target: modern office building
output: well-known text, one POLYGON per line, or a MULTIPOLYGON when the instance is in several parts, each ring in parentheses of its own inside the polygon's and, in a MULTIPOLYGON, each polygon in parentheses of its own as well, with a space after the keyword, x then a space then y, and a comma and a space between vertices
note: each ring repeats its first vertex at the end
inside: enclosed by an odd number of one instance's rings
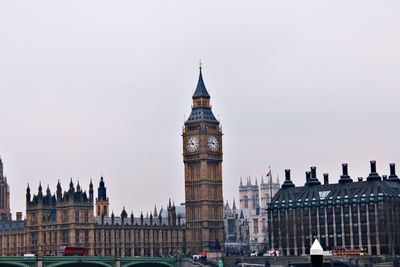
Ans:
POLYGON ((371 161, 371 171, 366 179, 359 178, 354 181, 349 175, 347 163, 342 165, 342 174, 336 184, 329 183, 328 174, 324 174, 323 184, 317 179, 316 167, 311 167, 311 171, 306 172, 306 182, 304 186, 295 186, 291 180, 290 170, 285 170, 285 180, 281 188, 272 200, 268 208, 269 234, 269 245, 271 249, 281 250, 285 255, 297 255, 308 254, 314 240, 318 239, 325 250, 330 250, 338 248, 350 250, 364 250, 368 255, 400 254, 400 181, 395 172, 395 164, 390 164, 390 175, 381 177, 376 170, 376 161, 371 161))

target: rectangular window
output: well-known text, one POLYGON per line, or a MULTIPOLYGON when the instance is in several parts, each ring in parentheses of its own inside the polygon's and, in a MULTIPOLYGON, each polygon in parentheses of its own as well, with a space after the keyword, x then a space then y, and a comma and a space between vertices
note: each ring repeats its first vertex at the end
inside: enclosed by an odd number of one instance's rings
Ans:
POLYGON ((88 210, 85 210, 84 213, 84 222, 87 223, 89 222, 89 214, 88 210))
POLYGON ((258 219, 253 219, 253 224, 254 232, 256 235, 259 231, 258 223, 258 219))
POLYGON ((75 231, 75 241, 78 245, 80 242, 80 232, 77 228, 75 231))
POLYGON ((69 242, 68 234, 68 230, 63 230, 62 234, 63 232, 63 242, 64 244, 68 244, 69 242))
POLYGON ((79 211, 75 211, 75 223, 79 223, 79 211))
POLYGON ((89 241, 89 230, 86 229, 85 232, 85 243, 87 243, 88 245, 89 241))

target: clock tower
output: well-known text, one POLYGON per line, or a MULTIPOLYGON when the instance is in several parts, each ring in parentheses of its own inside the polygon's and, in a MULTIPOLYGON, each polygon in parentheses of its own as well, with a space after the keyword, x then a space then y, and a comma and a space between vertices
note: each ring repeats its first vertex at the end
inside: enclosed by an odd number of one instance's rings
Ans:
POLYGON ((208 252, 209 257, 212 255, 220 255, 224 248, 223 198, 222 193, 222 133, 219 122, 212 113, 210 102, 210 97, 205 86, 202 75, 201 65, 198 83, 195 91, 192 97, 193 102, 191 114, 184 124, 182 138, 183 136, 183 155, 185 178, 186 232, 187 251, 194 254, 204 251, 208 252))

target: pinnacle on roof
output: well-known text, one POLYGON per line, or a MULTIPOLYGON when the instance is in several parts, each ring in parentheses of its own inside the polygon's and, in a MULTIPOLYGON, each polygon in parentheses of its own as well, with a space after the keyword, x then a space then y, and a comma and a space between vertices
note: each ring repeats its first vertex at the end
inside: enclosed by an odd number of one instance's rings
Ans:
POLYGON ((70 190, 74 189, 74 186, 72 181, 72 177, 71 176, 69 187, 70 185, 70 190))
POLYGON ((230 205, 229 207, 228 199, 226 202, 225 209, 230 209, 230 205))
POLYGON ((157 217, 158 216, 157 207, 156 209, 156 205, 155 203, 154 212, 154 217, 157 217))
POLYGON ((127 213, 125 209, 125 206, 123 206, 123 209, 121 213, 121 218, 127 218, 127 213))
POLYGON ((235 210, 236 210, 235 199, 233 199, 233 204, 232 209, 235 210))
POLYGON ((205 98, 210 99, 210 95, 208 93, 205 85, 203 80, 202 73, 202 69, 201 64, 200 62, 199 73, 199 77, 197 86, 194 93, 192 97, 192 99, 199 98, 205 98))

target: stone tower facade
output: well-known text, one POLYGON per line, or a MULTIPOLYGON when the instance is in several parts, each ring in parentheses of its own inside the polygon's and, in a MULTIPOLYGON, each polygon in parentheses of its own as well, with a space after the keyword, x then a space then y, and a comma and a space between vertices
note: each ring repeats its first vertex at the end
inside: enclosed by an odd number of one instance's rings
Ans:
POLYGON ((6 220, 11 220, 10 205, 10 191, 9 186, 7 182, 7 178, 4 176, 3 169, 3 164, 1 158, 0 159, 0 219, 1 221, 6 220))
POLYGON ((261 252, 266 250, 268 239, 268 229, 267 212, 266 212, 268 205, 273 197, 280 188, 279 178, 277 177, 276 182, 272 180, 271 169, 267 174, 266 181, 262 176, 260 185, 258 182, 256 177, 254 184, 249 176, 244 184, 241 178, 239 187, 240 205, 240 209, 244 212, 244 217, 248 220, 249 226, 249 233, 250 249, 253 251, 261 252))
POLYGON ((185 185, 187 240, 187 251, 193 254, 203 251, 207 251, 210 256, 213 252, 218 253, 223 252, 224 242, 223 199, 222 192, 222 132, 219 121, 215 117, 211 109, 210 98, 203 80, 201 66, 198 83, 192 98, 193 102, 191 114, 184 124, 182 138, 183 136, 183 154, 185 177, 185 185))
POLYGON ((106 188, 105 185, 103 177, 101 177, 101 178, 98 189, 98 196, 96 199, 96 216, 100 217, 103 216, 108 217, 109 215, 109 199, 107 196, 106 188))

